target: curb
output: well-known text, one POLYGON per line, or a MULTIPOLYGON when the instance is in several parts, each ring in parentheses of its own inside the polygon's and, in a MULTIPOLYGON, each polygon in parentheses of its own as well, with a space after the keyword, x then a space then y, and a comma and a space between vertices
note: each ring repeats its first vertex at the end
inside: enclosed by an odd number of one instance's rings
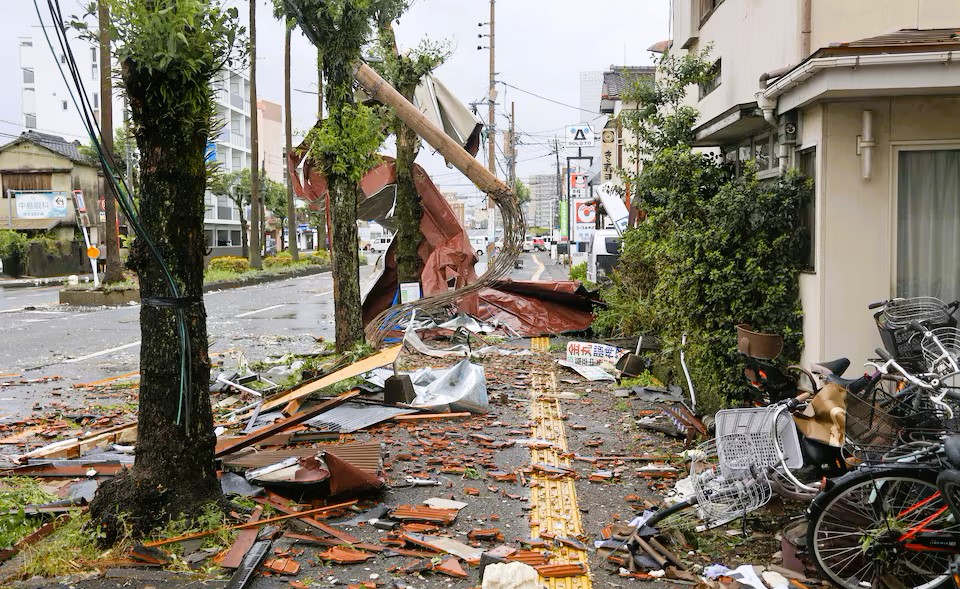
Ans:
MULTIPOLYGON (((68 276, 60 276, 56 277, 36 278, 26 278, 6 280, 0 281, 0 290, 7 289, 61 285, 67 282, 68 276)), ((92 274, 86 275, 77 275, 81 282, 92 282, 92 274)))

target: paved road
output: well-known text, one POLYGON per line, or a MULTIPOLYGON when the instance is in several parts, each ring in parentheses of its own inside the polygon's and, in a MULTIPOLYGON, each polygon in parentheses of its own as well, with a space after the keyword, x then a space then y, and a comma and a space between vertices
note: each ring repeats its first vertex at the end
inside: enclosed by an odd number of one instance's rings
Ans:
MULTIPOLYGON (((74 384, 91 382, 138 371, 140 350, 139 305, 120 307, 74 308, 57 305, 57 287, 0 289, 0 420, 25 416, 36 405, 48 408, 53 402, 76 408, 97 400, 72 388, 74 384), (22 385, 19 380, 40 380, 22 385)), ((235 366, 240 352, 249 362, 290 353, 307 353, 317 350, 317 338, 333 339, 333 294, 331 274, 325 273, 254 286, 207 293, 204 298, 207 311, 212 353, 220 353, 226 367, 235 366)), ((513 272, 512 277, 518 279, 562 280, 567 278, 567 268, 555 264, 543 253, 523 254, 524 266, 513 272)), ((374 270, 373 266, 361 267, 361 279, 366 280, 374 270)))

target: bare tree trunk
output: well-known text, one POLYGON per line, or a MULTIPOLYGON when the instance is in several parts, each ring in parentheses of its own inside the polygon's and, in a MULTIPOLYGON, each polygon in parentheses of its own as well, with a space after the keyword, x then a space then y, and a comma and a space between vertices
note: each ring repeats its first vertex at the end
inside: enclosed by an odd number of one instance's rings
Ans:
POLYGON ((241 216, 240 220, 241 226, 241 241, 242 249, 241 253, 243 258, 249 258, 249 248, 248 231, 249 225, 245 217, 241 211, 241 216))
MULTIPOLYGON (((397 151, 396 166, 397 188, 396 204, 397 230, 397 244, 396 253, 399 282, 420 282, 421 261, 418 250, 423 238, 421 227, 421 220, 423 213, 421 198, 417 190, 413 176, 413 167, 419 147, 419 139, 415 131, 401 122, 397 127, 397 151)), ((413 89, 404 89, 410 91, 401 93, 412 102, 413 89)))
MULTIPOLYGON (((91 517, 104 533, 102 543, 113 543, 129 523, 139 535, 180 514, 196 515, 203 506, 222 498, 214 462, 215 435, 208 388, 210 368, 205 311, 202 296, 205 244, 203 224, 206 180, 205 153, 210 126, 203 117, 213 116, 213 105, 208 103, 198 116, 196 105, 179 109, 155 101, 157 82, 154 75, 129 61, 123 64, 123 74, 141 153, 139 183, 141 220, 165 261, 182 298, 173 301, 164 270, 140 235, 134 243, 129 264, 138 274, 143 304, 140 311, 141 337, 137 451, 134 466, 101 485, 90 507, 91 517), (189 371, 182 375, 177 306, 182 308, 189 344, 189 371)), ((202 96, 203 89, 186 88, 182 95, 202 96)))
MULTIPOLYGON (((111 157, 115 156, 113 130, 111 60, 109 30, 109 7, 106 1, 100 0, 98 7, 100 77, 100 123, 103 147, 111 157)), ((108 188, 104 193, 105 225, 106 269, 103 279, 104 284, 119 282, 123 280, 123 269, 120 262, 117 205, 114 185, 107 176, 111 171, 103 170, 108 188)))
MULTIPOLYGON (((284 54, 284 88, 285 110, 284 114, 285 124, 285 157, 292 152, 292 115, 291 92, 291 27, 287 25, 285 33, 284 54)), ((289 243, 289 251, 294 262, 299 260, 297 237, 296 208, 292 181, 289 172, 286 178, 289 243)))
POLYGON ((263 238, 261 200, 260 190, 258 114, 256 76, 257 67, 256 46, 256 0, 248 0, 249 4, 250 65, 250 111, 251 121, 250 125, 251 143, 251 212, 250 223, 252 230, 250 236, 250 266, 257 269, 262 268, 261 247, 261 242, 263 238))

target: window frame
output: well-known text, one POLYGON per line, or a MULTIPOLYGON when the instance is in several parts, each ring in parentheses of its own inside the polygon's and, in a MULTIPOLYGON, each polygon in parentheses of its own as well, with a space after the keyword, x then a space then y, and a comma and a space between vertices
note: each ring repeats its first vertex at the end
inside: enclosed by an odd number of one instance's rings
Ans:
POLYGON ((699 21, 699 26, 702 27, 709 19, 724 1, 725 0, 697 0, 698 6, 698 12, 700 16, 699 21), (711 4, 713 5, 706 10, 703 9, 706 4, 711 4))
POLYGON ((810 231, 809 256, 808 263, 800 271, 807 274, 817 274, 817 233, 818 210, 817 204, 818 194, 818 177, 819 159, 818 146, 814 144, 796 149, 795 154, 796 168, 805 173, 800 161, 806 156, 812 156, 812 176, 808 175, 814 182, 812 200, 808 203, 809 213, 805 209, 804 213, 807 218, 802 220, 810 231))
POLYGON ((718 58, 712 65, 710 71, 709 70, 710 77, 706 84, 698 84, 698 101, 701 101, 718 89, 722 83, 722 58, 718 58))

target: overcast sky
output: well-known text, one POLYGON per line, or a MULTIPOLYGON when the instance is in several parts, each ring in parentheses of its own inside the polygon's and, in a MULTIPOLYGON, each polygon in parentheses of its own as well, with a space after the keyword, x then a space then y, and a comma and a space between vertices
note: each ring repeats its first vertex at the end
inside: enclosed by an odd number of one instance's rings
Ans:
MULTIPOLYGON (((580 71, 603 71, 611 65, 649 65, 652 57, 645 48, 669 37, 669 0, 499 0, 496 4, 496 55, 498 80, 569 106, 556 104, 509 87, 498 86, 498 129, 505 129, 511 101, 515 103, 517 126, 525 134, 518 149, 518 176, 553 172, 556 163, 549 144, 565 125, 592 120, 598 115, 577 110, 580 104, 580 71)), ((423 37, 450 42, 453 55, 436 73, 464 103, 486 99, 490 58, 487 50, 477 51, 477 45, 487 46, 487 38, 478 39, 476 34, 489 32, 477 23, 489 21, 489 0, 414 0, 411 8, 395 27, 402 50, 416 45, 423 37)), ((0 131, 10 134, 23 131, 10 123, 21 121, 17 37, 30 34, 37 19, 31 0, 0 0, 5 12, 0 27, 0 78, 7 81, 6 91, 0 92, 0 122, 0 131)), ((272 0, 258 0, 258 88, 261 98, 283 103, 283 25, 272 18, 272 0)), ((316 51, 298 32, 294 37, 293 78, 294 129, 307 129, 316 121, 316 51)), ((445 167, 442 159, 425 146, 419 160, 441 188, 471 194, 478 193, 462 175, 445 167)), ((78 14, 83 0, 61 0, 64 14, 78 14)), ((237 6, 246 21, 247 0, 225 0, 228 5, 237 6)), ((486 119, 486 104, 479 113, 486 119)))

